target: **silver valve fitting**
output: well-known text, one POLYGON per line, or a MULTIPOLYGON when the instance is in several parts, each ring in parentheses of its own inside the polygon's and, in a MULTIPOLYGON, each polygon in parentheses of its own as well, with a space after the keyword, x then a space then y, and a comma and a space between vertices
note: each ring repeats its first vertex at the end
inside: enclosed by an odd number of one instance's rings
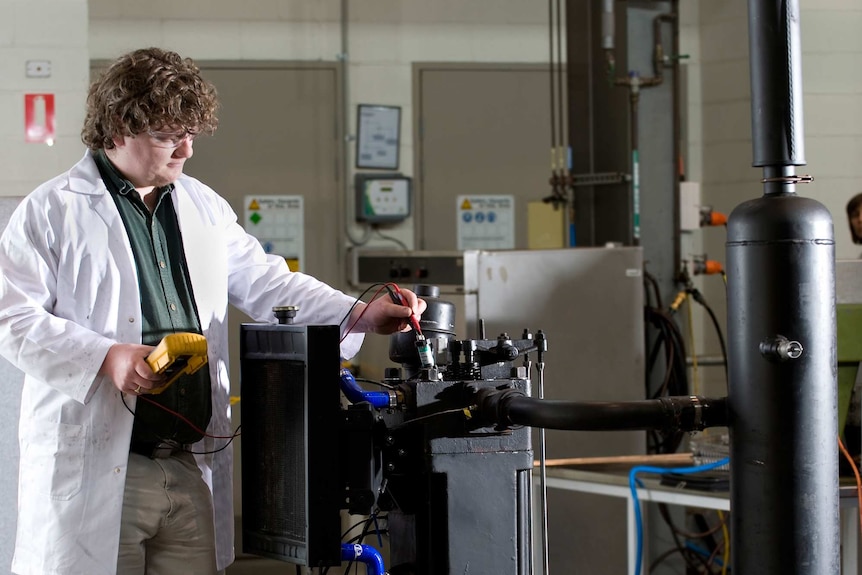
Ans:
POLYGON ((800 342, 789 340, 783 336, 779 335, 771 339, 766 340, 760 343, 759 349, 761 354, 767 359, 771 361, 785 361, 793 359, 798 359, 802 354, 804 350, 800 342))

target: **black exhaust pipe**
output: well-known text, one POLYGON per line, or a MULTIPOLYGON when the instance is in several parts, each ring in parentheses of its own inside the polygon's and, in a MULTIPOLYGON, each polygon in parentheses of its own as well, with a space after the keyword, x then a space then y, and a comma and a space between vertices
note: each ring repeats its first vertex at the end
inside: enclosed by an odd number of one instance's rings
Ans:
POLYGON ((839 574, 839 531, 834 233, 831 215, 821 203, 796 195, 796 186, 811 178, 796 176, 793 166, 804 165, 800 33, 798 0, 749 0, 753 165, 763 169, 764 196, 739 205, 730 216, 727 229, 728 333, 729 388, 728 400, 731 448, 732 569, 737 574, 792 575, 839 574))

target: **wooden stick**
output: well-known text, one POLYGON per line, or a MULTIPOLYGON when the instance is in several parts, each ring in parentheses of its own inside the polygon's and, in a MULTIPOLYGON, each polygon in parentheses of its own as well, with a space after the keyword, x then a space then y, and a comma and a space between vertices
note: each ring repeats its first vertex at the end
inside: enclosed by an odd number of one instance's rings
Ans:
MULTIPOLYGON (((687 465, 693 463, 693 455, 690 453, 680 453, 678 454, 637 455, 594 457, 551 459, 546 461, 546 466, 577 466, 621 464, 628 465, 648 464, 653 465, 687 465)), ((539 461, 534 461, 534 466, 538 467, 540 465, 539 461)))

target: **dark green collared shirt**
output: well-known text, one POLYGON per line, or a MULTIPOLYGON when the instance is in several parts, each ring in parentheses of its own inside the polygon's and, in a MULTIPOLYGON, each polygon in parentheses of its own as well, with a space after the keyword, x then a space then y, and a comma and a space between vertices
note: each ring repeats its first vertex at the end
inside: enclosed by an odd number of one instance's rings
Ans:
MULTIPOLYGON (((178 332, 202 333, 187 269, 181 234, 170 195, 173 184, 152 191, 159 196, 155 208, 151 213, 134 187, 111 163, 101 149, 94 157, 103 180, 118 208, 131 244, 138 272, 142 317, 142 344, 156 346, 165 335, 178 332)), ((205 366, 194 374, 182 376, 161 394, 151 395, 137 401, 132 442, 146 442, 171 439, 181 443, 192 443, 202 438, 211 416, 211 383, 208 370, 205 366), (188 419, 193 425, 184 422, 182 418, 188 419), (160 405, 153 405, 148 399, 160 405)))

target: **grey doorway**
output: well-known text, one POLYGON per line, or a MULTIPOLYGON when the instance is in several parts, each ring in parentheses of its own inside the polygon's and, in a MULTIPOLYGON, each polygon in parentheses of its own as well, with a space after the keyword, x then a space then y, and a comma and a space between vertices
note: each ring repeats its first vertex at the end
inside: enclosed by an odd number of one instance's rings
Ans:
POLYGON ((417 63, 413 67, 416 186, 418 210, 416 244, 422 250, 457 250, 456 196, 470 194, 515 195, 515 249, 527 248, 527 202, 541 199, 550 194, 549 178, 551 173, 550 80, 549 66, 540 64, 451 64, 417 63))
POLYGON ((343 286, 344 280, 339 229, 343 215, 340 168, 341 148, 338 141, 342 128, 339 99, 337 63, 328 63, 202 62, 202 74, 216 85, 221 102, 220 125, 214 137, 198 139, 195 144, 195 155, 188 163, 187 172, 210 185, 227 199, 242 220, 245 195, 303 195, 305 210, 305 252, 304 271, 336 286, 343 286))

